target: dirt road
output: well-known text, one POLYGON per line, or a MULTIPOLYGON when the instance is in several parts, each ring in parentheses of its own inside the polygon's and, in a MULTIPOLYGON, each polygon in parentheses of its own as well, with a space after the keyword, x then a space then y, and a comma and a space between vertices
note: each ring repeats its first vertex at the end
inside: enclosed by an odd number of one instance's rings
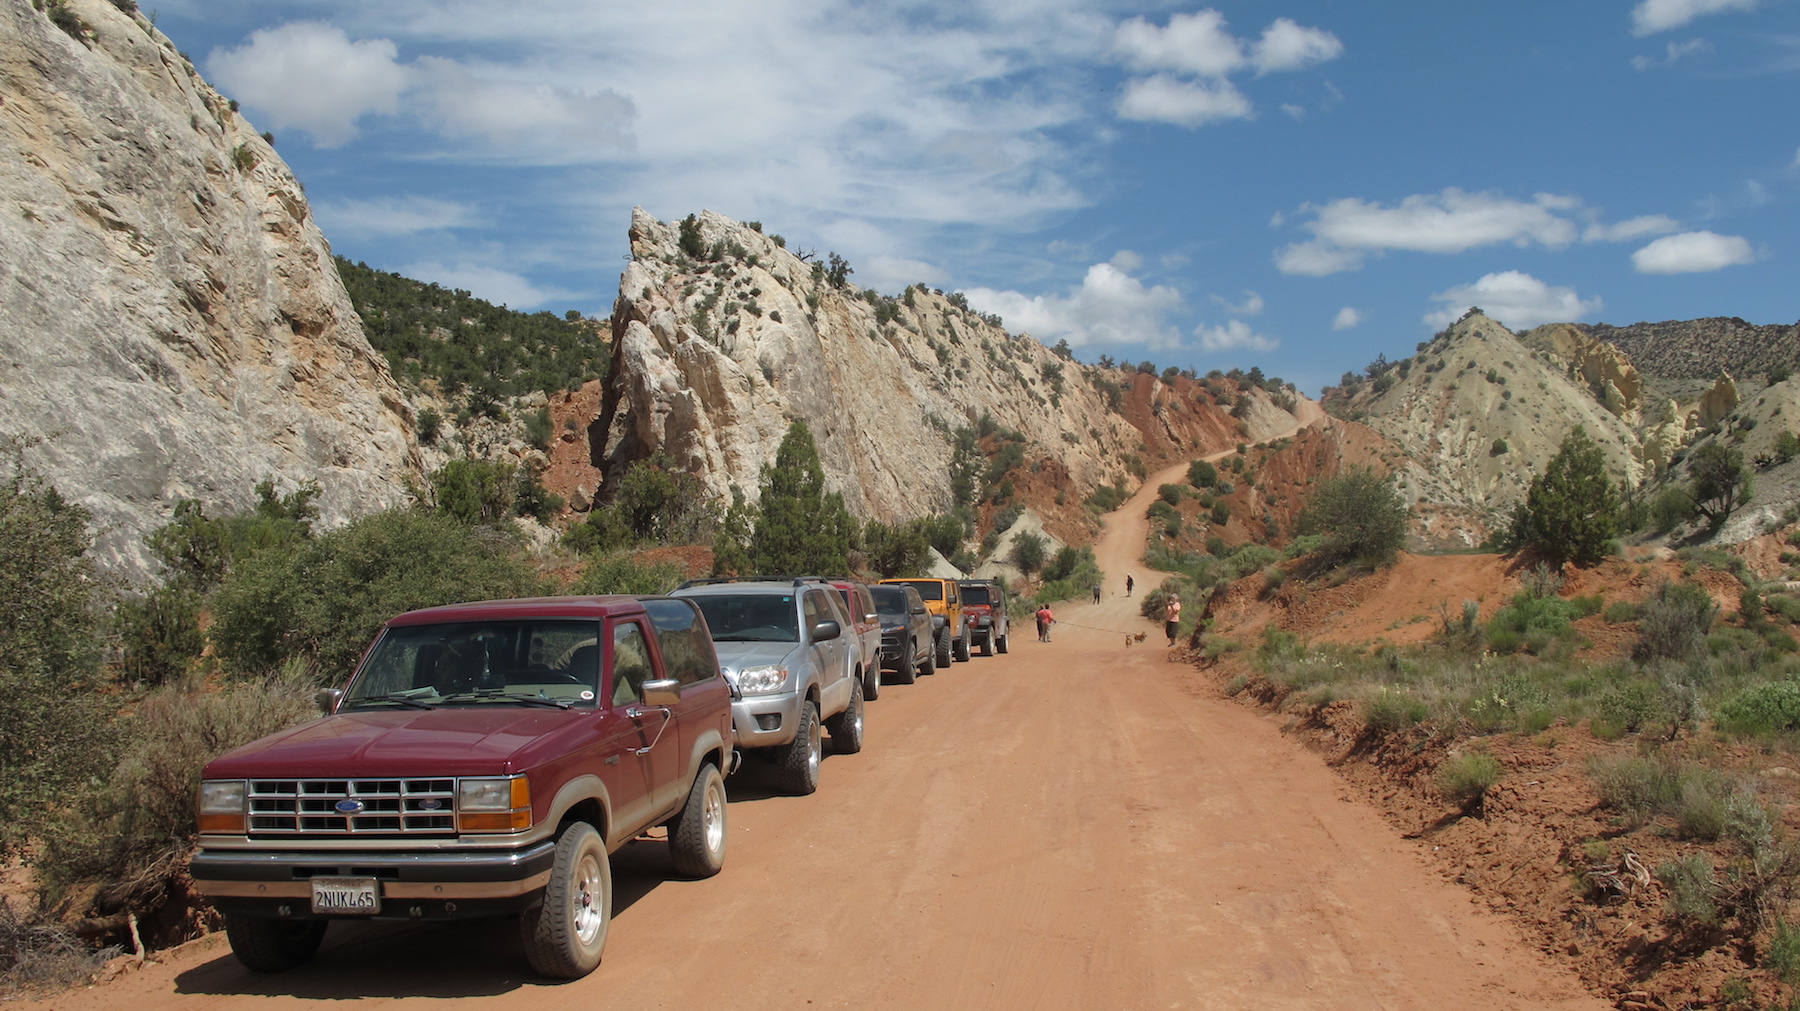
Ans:
POLYGON ((217 936, 189 945, 108 983, 34 1006, 142 1011, 268 1009, 346 999, 460 998, 499 1009, 584 1008, 1124 1008, 1605 1008, 1567 970, 1525 946, 1509 925, 1475 906, 1371 811, 1355 803, 1320 759, 1282 736, 1271 720, 1219 698, 1196 671, 1170 660, 1153 627, 1122 594, 1124 568, 1113 554, 1104 602, 1064 606, 1051 645, 1020 625, 1008 654, 954 665, 912 686, 891 685, 869 708, 867 750, 826 760, 821 791, 804 799, 767 795, 754 780, 733 779, 727 863, 720 877, 696 882, 667 880, 663 845, 637 842, 616 857, 617 905, 605 964, 590 978, 553 987, 531 977, 510 923, 335 926, 316 962, 291 972, 259 977, 240 968, 217 936), (1147 643, 1126 648, 1125 631, 1149 631, 1147 643))

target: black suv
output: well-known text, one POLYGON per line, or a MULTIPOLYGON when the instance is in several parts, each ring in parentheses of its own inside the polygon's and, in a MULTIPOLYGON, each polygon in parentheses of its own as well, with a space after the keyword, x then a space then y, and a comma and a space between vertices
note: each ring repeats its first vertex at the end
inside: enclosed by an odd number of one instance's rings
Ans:
POLYGON ((895 671, 901 684, 912 684, 918 676, 936 673, 937 665, 931 616, 917 590, 908 584, 879 583, 868 586, 881 624, 880 667, 882 671, 895 671))

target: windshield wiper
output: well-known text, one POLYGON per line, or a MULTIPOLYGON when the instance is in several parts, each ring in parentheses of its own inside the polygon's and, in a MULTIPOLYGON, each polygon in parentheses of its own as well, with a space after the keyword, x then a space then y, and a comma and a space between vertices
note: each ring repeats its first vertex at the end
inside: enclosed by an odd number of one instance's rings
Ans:
POLYGON ((434 689, 426 688, 392 693, 382 696, 370 696, 350 700, 351 705, 361 705, 388 702, 399 704, 414 708, 430 710, 437 707, 435 703, 425 701, 417 696, 424 694, 434 694, 434 689))
POLYGON ((572 706, 572 700, 552 699, 540 692, 536 694, 511 693, 503 689, 478 689, 444 696, 442 701, 475 701, 479 702, 494 701, 514 702, 548 706, 566 710, 572 706))

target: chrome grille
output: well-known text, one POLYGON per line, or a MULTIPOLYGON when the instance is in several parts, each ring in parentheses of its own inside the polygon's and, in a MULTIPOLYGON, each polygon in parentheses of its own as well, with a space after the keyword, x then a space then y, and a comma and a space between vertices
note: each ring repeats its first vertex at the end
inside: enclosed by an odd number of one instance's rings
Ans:
POLYGON ((318 835, 455 834, 456 779, 449 778, 423 779, 319 779, 251 780, 249 784, 249 834, 318 835))

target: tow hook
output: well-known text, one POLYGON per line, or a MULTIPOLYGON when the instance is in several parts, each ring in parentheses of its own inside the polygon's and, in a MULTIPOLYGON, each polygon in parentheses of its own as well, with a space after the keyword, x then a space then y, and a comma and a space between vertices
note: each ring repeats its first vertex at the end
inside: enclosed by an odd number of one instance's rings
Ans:
POLYGON ((738 771, 742 764, 743 758, 742 750, 734 749, 731 754, 729 762, 729 769, 726 775, 733 775, 738 771))

